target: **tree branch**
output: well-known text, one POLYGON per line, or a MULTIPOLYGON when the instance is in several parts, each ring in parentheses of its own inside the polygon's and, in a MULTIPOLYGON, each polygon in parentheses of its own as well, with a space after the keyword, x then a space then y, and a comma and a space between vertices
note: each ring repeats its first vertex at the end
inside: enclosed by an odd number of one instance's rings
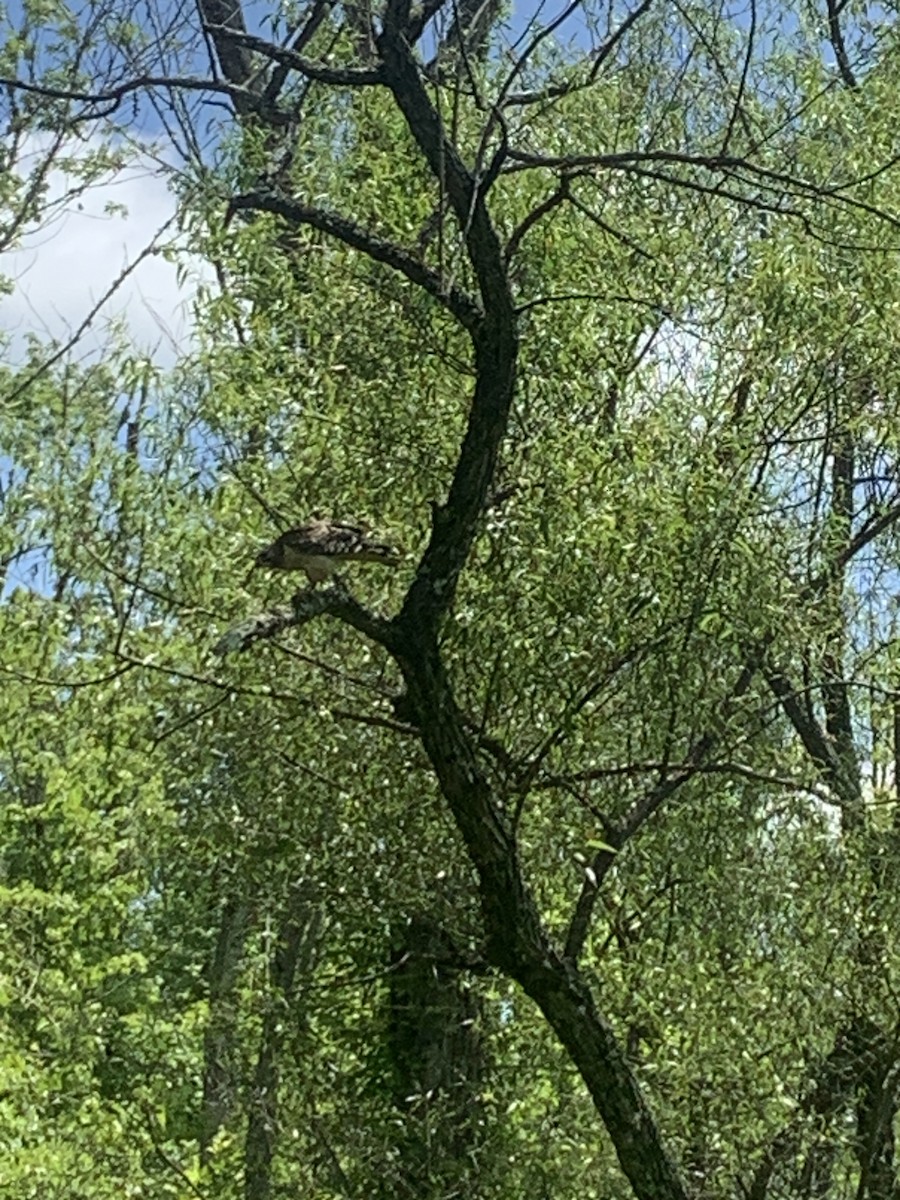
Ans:
POLYGON ((308 588, 293 595, 291 609, 274 609, 252 617, 231 628, 213 647, 213 653, 219 656, 245 651, 256 641, 271 639, 288 628, 299 627, 322 615, 334 616, 392 652, 396 651, 397 643, 393 627, 390 622, 368 611, 353 597, 341 582, 327 588, 308 588))
POLYGON ((409 44, 413 45, 419 40, 427 25, 440 11, 447 4, 449 0, 427 0, 419 8, 412 13, 407 28, 406 37, 409 44))
MULTIPOLYGON (((78 122, 109 114, 117 108, 125 97, 139 90, 159 88, 220 93, 244 101, 255 111, 263 108, 262 98, 246 86, 199 77, 183 76, 151 75, 138 75, 114 87, 95 92, 66 88, 30 82, 12 77, 0 77, 0 87, 42 96, 46 98, 73 101, 94 105, 108 105, 103 113, 81 113, 71 119, 78 122)), ((287 114, 271 108, 266 108, 267 116, 279 123, 287 123, 290 119, 287 114)))
POLYGON ((871 519, 851 538, 827 569, 814 579, 808 588, 811 593, 818 594, 837 578, 837 577, 862 550, 884 532, 900 520, 900 503, 880 515, 871 519))
MULTIPOLYGON (((726 154, 708 155, 658 149, 645 151, 635 150, 604 154, 582 154, 550 155, 510 149, 507 156, 515 165, 507 169, 511 172, 533 168, 544 168, 556 170, 574 170, 587 168, 628 170, 654 163, 689 166, 716 173, 723 173, 745 183, 748 176, 765 187, 821 199, 830 198, 843 205, 874 216, 896 228, 900 228, 900 218, 867 202, 845 195, 849 188, 865 182, 865 177, 826 186, 754 163, 747 159, 726 154)), ((658 177, 673 185, 688 186, 690 181, 666 175, 658 177)))
POLYGON ((783 670, 770 667, 765 670, 765 678, 818 771, 833 789, 843 803, 856 809, 861 801, 859 779, 845 769, 835 745, 815 718, 811 716, 800 702, 799 695, 783 670))
POLYGON ((426 641, 436 637, 437 629, 454 596, 458 579, 474 540, 494 474, 500 445, 506 431, 513 394, 518 346, 517 319, 500 239, 488 212, 484 196, 449 138, 424 86, 403 32, 402 12, 394 15, 390 5, 377 46, 384 62, 386 84, 390 88, 412 134, 434 176, 445 190, 465 240, 468 256, 479 285, 484 316, 477 327, 470 326, 475 356, 476 386, 469 418, 446 504, 434 508, 432 534, 401 612, 400 621, 407 631, 426 641))
POLYGON ((847 87, 854 90, 858 89, 858 83, 852 70, 846 48, 840 23, 840 14, 845 4, 845 0, 827 0, 829 39, 832 46, 840 75, 847 87))
MULTIPOLYGON (((643 826, 675 791, 703 770, 710 753, 720 740, 716 732, 709 728, 695 741, 684 762, 673 775, 662 779, 637 800, 618 826, 607 834, 608 845, 600 848, 585 875, 567 934, 564 953, 567 961, 576 962, 586 939, 600 886, 613 864, 617 853, 643 826)), ((757 649, 744 666, 726 702, 728 706, 746 694, 761 663, 762 649, 757 649)))
POLYGON ((642 1095, 632 1069, 607 1020, 598 1010, 589 986, 572 963, 563 959, 543 928, 533 896, 524 879, 514 837, 478 761, 473 738, 467 733, 464 717, 455 702, 435 639, 425 641, 407 626, 404 640, 397 648, 397 659, 407 684, 408 701, 422 735, 422 740, 479 879, 479 891, 487 941, 487 959, 518 982, 537 1004, 579 1070, 612 1139, 623 1170, 638 1196, 686 1200, 687 1190, 642 1095))
POLYGON ((641 4, 624 18, 621 24, 600 48, 596 54, 589 77, 589 82, 593 83, 607 59, 630 29, 651 6, 654 0, 642 0, 641 4))
MULTIPOLYGON (((550 213, 569 198, 569 175, 562 174, 556 189, 541 202, 532 209, 513 231, 507 242, 505 250, 505 258, 508 263, 512 260, 525 236, 542 218, 550 213)), ((521 305, 518 311, 522 312, 521 305)))
POLYGON ((225 26, 204 24, 203 28, 212 35, 219 35, 240 46, 254 50, 264 57, 287 67, 292 68, 305 77, 314 81, 339 86, 373 86, 384 82, 382 68, 333 67, 306 57, 290 47, 278 45, 242 30, 238 31, 225 26))
MULTIPOLYGON (((310 12, 303 25, 292 38, 290 50, 299 55, 310 42, 333 6, 334 0, 313 0, 310 12)), ((289 73, 290 64, 281 62, 272 73, 263 93, 265 101, 269 104, 275 104, 289 73)))
MULTIPOLYGON (((196 0, 203 27, 209 30, 215 50, 215 55, 228 82, 249 90, 249 94, 255 98, 262 89, 263 80, 255 68, 250 52, 227 34, 238 34, 246 30, 241 0, 196 0)), ((253 107, 236 99, 235 106, 239 115, 245 115, 253 107)), ((215 71, 215 61, 210 65, 215 71)))
POLYGON ((243 211, 267 211, 295 224, 310 226, 330 235, 371 258, 398 271, 441 303, 468 331, 476 328, 483 317, 474 299, 455 285, 448 286, 439 274, 414 257, 397 244, 381 238, 338 213, 305 204, 273 192, 257 191, 233 197, 229 203, 226 218, 226 225, 235 213, 243 211))

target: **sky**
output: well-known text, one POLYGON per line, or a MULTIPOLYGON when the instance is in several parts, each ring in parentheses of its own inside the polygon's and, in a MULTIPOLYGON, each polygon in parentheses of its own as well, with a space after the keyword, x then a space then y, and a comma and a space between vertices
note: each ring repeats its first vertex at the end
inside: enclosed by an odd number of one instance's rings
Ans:
MULTIPOLYGON (((30 231, 19 248, 0 255, 0 274, 13 283, 12 295, 0 297, 0 328, 12 337, 12 360, 22 358, 28 333, 64 341, 70 338, 126 268, 134 263, 175 213, 175 203, 158 165, 148 160, 90 188, 49 226, 30 231), (125 207, 127 213, 105 211, 110 204, 125 207)), ((209 269, 186 254, 181 255, 190 267, 188 279, 179 283, 176 266, 156 254, 145 257, 99 311, 75 352, 76 359, 98 354, 104 345, 111 319, 126 317, 132 343, 162 367, 170 366, 191 342, 191 302, 197 278, 209 269)), ((50 198, 58 197, 66 188, 66 175, 56 170, 49 178, 50 198)))

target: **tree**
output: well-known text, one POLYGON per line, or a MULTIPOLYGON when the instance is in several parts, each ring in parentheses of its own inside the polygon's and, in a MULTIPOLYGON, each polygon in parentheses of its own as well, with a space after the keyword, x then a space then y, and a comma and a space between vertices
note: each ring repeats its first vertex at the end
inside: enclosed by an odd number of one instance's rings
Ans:
MULTIPOLYGON (((4 83, 57 125, 116 116, 126 96, 162 93, 186 163, 179 179, 187 227, 217 268, 220 292, 206 299, 198 361, 186 363, 145 422, 163 463, 132 445, 102 482, 123 504, 82 546, 53 547, 70 594, 99 597, 94 653, 156 689, 168 746, 169 809, 198 840, 189 853, 162 853, 159 908, 179 898, 189 962, 210 961, 200 1133, 185 1114, 182 1145, 197 1139, 210 1178, 224 1180, 234 1164, 224 1137, 243 1079, 251 1079, 244 1160, 247 1195, 266 1195, 299 1166, 275 1137, 287 1055, 278 1013, 294 1012, 299 1038, 318 1018, 308 985, 335 871, 389 835, 401 841, 418 888, 399 878, 388 901, 382 867, 353 882, 343 933, 349 947, 425 912, 422 882, 446 871, 447 893, 427 916, 437 945, 462 928, 457 967, 513 982, 535 1005, 588 1092, 635 1196, 746 1193, 894 1195, 893 836, 879 794, 868 795, 867 763, 880 768, 893 735, 894 671, 886 593, 897 516, 891 266, 892 26, 874 40, 863 18, 756 11, 733 21, 706 6, 587 11, 569 50, 552 40, 563 24, 529 25, 506 61, 499 14, 390 2, 375 17, 314 6, 248 33, 247 15, 206 1, 200 15, 218 70, 197 74, 197 29, 160 13, 156 31, 122 24, 95 44, 102 82, 75 66, 4 83), (296 593, 289 607, 254 616, 223 541, 242 532, 248 496, 270 522, 326 493, 333 507, 361 506, 386 525, 421 538, 405 588, 370 606, 340 585, 296 593), (185 96, 229 97, 236 119, 205 154, 185 96), (423 832, 408 806, 435 786, 444 806, 423 832), (197 651, 220 619, 225 662, 214 673, 197 651), (277 646, 297 656, 285 688, 270 679, 277 646), (281 707, 297 725, 300 754, 285 745, 281 707), (198 728, 215 737, 220 765, 194 744, 198 728), (330 679, 323 733, 321 687, 305 683, 311 669, 330 679), (167 523, 153 532, 137 516, 143 501, 167 523), (374 701, 364 712, 345 703, 351 688, 374 701), (293 852, 298 835, 327 861, 293 852), (821 59, 826 35, 838 70, 821 59), (819 995, 803 978, 828 978, 819 995)), ((302 1142, 346 1195, 357 1183, 294 1058, 290 1104, 316 1109, 302 1142)), ((64 654, 36 678, 71 687, 64 654)), ((181 1013, 204 994, 187 971, 178 994, 181 1013)), ((621 1188, 598 1163, 597 1195, 621 1188)), ((146 1127, 164 1162, 171 1157, 152 1122, 146 1127)))

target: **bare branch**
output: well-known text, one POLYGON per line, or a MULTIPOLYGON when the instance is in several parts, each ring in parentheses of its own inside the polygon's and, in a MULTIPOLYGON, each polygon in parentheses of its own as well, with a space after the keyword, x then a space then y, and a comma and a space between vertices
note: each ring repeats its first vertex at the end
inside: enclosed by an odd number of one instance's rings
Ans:
POLYGON ((551 21, 540 27, 531 39, 527 46, 516 55, 513 65, 499 93, 498 106, 503 104, 515 80, 522 72, 531 56, 545 40, 549 37, 578 9, 582 6, 582 0, 570 0, 569 4, 551 21))
POLYGON ((862 800, 858 776, 846 770, 834 743, 819 723, 800 702, 800 694, 794 687, 783 670, 772 667, 765 670, 765 677, 772 691, 777 698, 815 766, 837 795, 846 805, 856 808, 862 800))
POLYGON ((748 29, 742 70, 736 97, 731 112, 722 145, 722 153, 727 154, 735 126, 739 117, 743 117, 742 106, 755 44, 757 16, 756 0, 750 0, 750 20, 748 29))
POLYGON ((900 520, 900 503, 866 523, 850 540, 825 571, 813 581, 809 590, 818 593, 836 578, 862 550, 888 529, 900 520))
POLYGON ((618 28, 598 50, 589 77, 589 82, 593 83, 607 59, 630 29, 651 6, 654 0, 644 0, 641 4, 626 17, 618 28))
POLYGON ((556 189, 530 212, 513 231, 508 240, 504 252, 506 261, 510 263, 527 233, 545 216, 561 205, 569 196, 569 177, 563 174, 556 189))
MULTIPOLYGON (((865 181, 854 179, 826 186, 754 163, 746 158, 724 154, 708 155, 666 150, 628 151, 605 154, 546 155, 520 150, 510 149, 507 156, 515 165, 508 167, 507 172, 536 168, 559 170, 575 170, 588 168, 633 170, 652 163, 688 166, 726 175, 744 183, 752 179, 768 189, 821 199, 831 199, 840 204, 872 215, 896 228, 900 228, 900 217, 847 194, 848 190, 865 181)), ((679 186, 703 187, 691 181, 668 175, 658 175, 662 181, 679 186)), ((733 194, 735 200, 746 202, 750 199, 733 194)), ((719 189, 712 187, 703 189, 716 194, 719 189)), ((899 161, 896 155, 889 165, 894 165, 899 161)), ((879 175, 887 168, 883 166, 878 169, 879 175)))
MULTIPOLYGON (((712 751, 719 742, 719 734, 709 728, 695 741, 683 763, 671 774, 667 774, 634 803, 620 824, 607 834, 608 845, 600 848, 585 875, 581 891, 570 922, 565 944, 565 956, 568 961, 576 962, 584 946, 601 884, 611 868, 619 851, 681 786, 702 772, 712 751)), ((726 707, 732 704, 747 692, 762 661, 763 648, 758 648, 747 661, 728 698, 726 707)))
MULTIPOLYGON (((293 38, 289 48, 294 53, 299 55, 309 43, 334 5, 334 0, 314 0, 311 11, 305 22, 293 38)), ((264 100, 270 105, 275 103, 289 74, 290 64, 281 62, 273 72, 264 92, 264 100)))
MULTIPOLYGON (((211 36, 216 56, 227 81, 247 91, 253 99, 261 92, 263 81, 248 51, 233 35, 246 31, 241 0, 197 0, 198 8, 205 30, 211 36)), ((253 106, 236 97, 235 106, 239 115, 245 114, 253 106)))
MULTIPOLYGON (((138 91, 159 88, 187 91, 198 91, 225 94, 236 100, 241 99, 254 109, 262 108, 262 99, 248 88, 230 83, 192 76, 140 75, 111 88, 94 92, 35 83, 10 77, 0 77, 0 86, 53 99, 73 101, 96 106, 105 105, 102 111, 80 113, 69 119, 71 123, 81 122, 108 115, 117 108, 125 97, 138 91)), ((291 118, 286 114, 269 108, 270 119, 286 123, 291 118)))
POLYGON ((414 45, 421 36, 427 25, 440 11, 448 2, 448 0, 428 0, 411 15, 406 34, 409 44, 414 45))

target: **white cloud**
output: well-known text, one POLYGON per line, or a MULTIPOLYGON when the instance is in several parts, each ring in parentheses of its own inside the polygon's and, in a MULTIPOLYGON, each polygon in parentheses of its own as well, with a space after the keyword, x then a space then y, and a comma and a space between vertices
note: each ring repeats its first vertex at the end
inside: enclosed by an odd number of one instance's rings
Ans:
MULTIPOLYGON (((64 342, 71 338, 112 285, 155 239, 175 212, 175 203, 159 165, 148 159, 127 168, 66 204, 48 226, 28 232, 19 247, 0 256, 0 274, 13 281, 13 294, 0 297, 0 328, 12 336, 14 356, 20 356, 28 333, 64 342), (109 203, 126 207, 127 215, 106 212, 109 203)), ((203 262, 185 255, 190 279, 179 285, 175 265, 154 254, 144 258, 105 302, 73 352, 79 359, 102 350, 110 320, 125 317, 133 344, 162 365, 168 365, 191 341, 191 302, 197 278, 210 272, 203 262)), ((49 177, 49 199, 64 195, 69 184, 63 170, 54 170, 49 177)), ((173 225, 160 241, 169 243, 177 236, 173 225)))

